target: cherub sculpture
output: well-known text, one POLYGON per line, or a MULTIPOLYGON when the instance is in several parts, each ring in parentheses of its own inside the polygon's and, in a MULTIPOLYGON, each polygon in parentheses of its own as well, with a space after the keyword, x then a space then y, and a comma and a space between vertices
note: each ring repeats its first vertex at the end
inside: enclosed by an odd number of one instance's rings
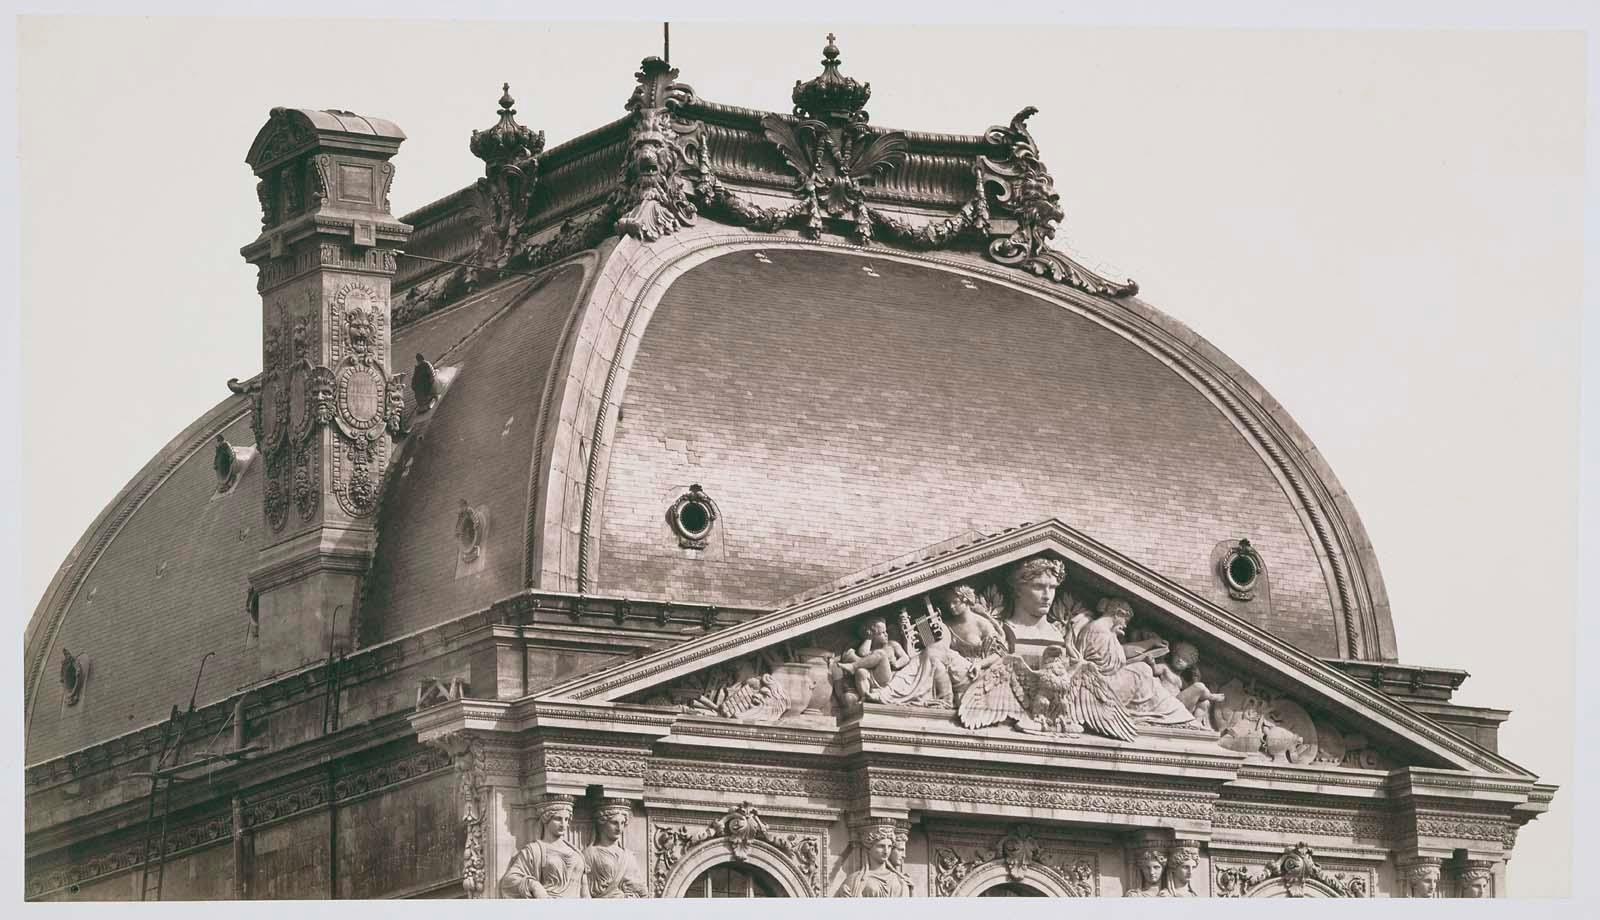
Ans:
POLYGON ((875 702, 882 701, 882 689, 888 687, 895 672, 909 664, 911 659, 902 645, 890 638, 886 618, 876 615, 865 622, 863 632, 863 640, 858 649, 847 650, 837 663, 845 674, 853 675, 856 691, 861 699, 875 702))
POLYGON ((1223 702, 1226 695, 1211 691, 1200 679, 1198 670, 1199 652, 1194 645, 1186 641, 1179 641, 1173 645, 1169 657, 1152 664, 1152 670, 1156 678, 1164 684, 1170 693, 1179 699, 1203 728, 1212 729, 1211 703, 1223 702))
POLYGON ((1137 738, 1138 730, 1107 679, 1093 663, 1085 659, 1075 639, 1068 635, 1061 644, 1046 648, 1037 671, 1020 655, 1004 654, 981 675, 962 697, 957 717, 967 728, 980 728, 1012 720, 1025 732, 1080 734, 1087 728, 1097 734, 1129 742, 1137 738))

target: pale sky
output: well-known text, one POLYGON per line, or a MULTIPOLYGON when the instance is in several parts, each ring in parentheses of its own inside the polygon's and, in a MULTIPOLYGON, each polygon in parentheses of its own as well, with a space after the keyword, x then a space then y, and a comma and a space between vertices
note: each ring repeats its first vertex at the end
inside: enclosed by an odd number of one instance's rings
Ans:
MULTIPOLYGON (((793 81, 816 75, 824 33, 838 32, 844 74, 873 83, 872 123, 921 131, 979 133, 1030 103, 1041 110, 1030 123, 1068 211, 1060 244, 1107 273, 1139 280, 1142 298, 1201 333, 1262 383, 1312 437, 1351 496, 1374 543, 1389 591, 1402 661, 1471 671, 1457 702, 1514 710, 1501 735, 1501 753, 1563 787, 1550 812, 1523 830, 1510 871, 1514 895, 1567 894, 1570 875, 1578 511, 1579 314, 1583 280, 1586 37, 1575 32, 1324 32, 905 27, 829 24, 734 27, 679 22, 672 30, 672 62, 704 98, 754 108, 787 110, 793 81)), ((397 215, 468 185, 482 170, 466 146, 471 129, 492 126, 501 82, 510 81, 520 123, 544 131, 551 146, 621 116, 640 57, 661 52, 659 23, 548 26, 523 23, 29 19, 19 23, 23 541, 16 635, 70 548, 99 511, 170 438, 228 394, 223 381, 260 370, 260 312, 252 269, 237 253, 260 230, 254 180, 243 156, 273 105, 340 108, 394 120, 406 131, 391 198, 397 215)))

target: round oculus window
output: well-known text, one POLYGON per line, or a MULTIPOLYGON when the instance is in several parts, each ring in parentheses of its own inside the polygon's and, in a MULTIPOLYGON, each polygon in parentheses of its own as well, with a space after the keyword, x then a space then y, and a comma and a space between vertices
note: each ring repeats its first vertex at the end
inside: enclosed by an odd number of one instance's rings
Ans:
POLYGON ((679 539, 680 547, 702 549, 707 545, 707 539, 718 516, 715 505, 699 484, 692 484, 688 491, 679 496, 668 509, 666 517, 669 524, 679 539))
POLYGON ((1237 600, 1252 600, 1263 570, 1262 558, 1247 539, 1241 539, 1238 543, 1229 547, 1221 565, 1223 579, 1231 597, 1237 600))

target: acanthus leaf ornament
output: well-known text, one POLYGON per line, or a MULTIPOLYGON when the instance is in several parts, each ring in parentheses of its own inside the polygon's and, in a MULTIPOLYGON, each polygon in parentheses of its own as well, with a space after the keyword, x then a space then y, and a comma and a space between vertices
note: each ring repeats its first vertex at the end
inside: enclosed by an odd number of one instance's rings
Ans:
POLYGON ((824 51, 823 73, 808 82, 797 82, 793 93, 794 120, 770 113, 760 120, 764 133, 799 178, 796 190, 805 219, 803 230, 811 237, 821 236, 828 218, 852 223, 854 237, 862 244, 872 241, 875 221, 862 191, 882 173, 904 165, 910 147, 904 133, 869 130, 863 106, 870 97, 870 84, 860 84, 839 74, 839 51, 831 33, 824 51))
POLYGON ((1093 295, 1119 297, 1136 295, 1138 288, 1134 282, 1115 282, 1098 275, 1049 246, 1065 216, 1052 177, 1040 159, 1039 150, 1025 122, 1039 110, 1029 105, 1016 114, 1006 126, 992 126, 985 135, 986 142, 1003 150, 994 157, 980 155, 976 158, 980 187, 995 189, 996 212, 1016 224, 1010 234, 993 236, 987 248, 988 255, 1001 264, 1014 265, 1093 295))
POLYGON ((316 443, 306 443, 298 446, 295 451, 295 460, 293 497, 295 505, 303 521, 310 521, 315 514, 320 503, 320 449, 316 443))

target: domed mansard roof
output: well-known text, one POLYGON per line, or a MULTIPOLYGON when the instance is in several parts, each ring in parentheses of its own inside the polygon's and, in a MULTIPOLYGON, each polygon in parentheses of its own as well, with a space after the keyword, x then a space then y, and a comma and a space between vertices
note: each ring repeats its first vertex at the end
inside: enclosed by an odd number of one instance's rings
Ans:
MULTIPOLYGON (((416 228, 394 281, 392 365, 404 370, 415 354, 456 378, 427 413, 406 393, 410 434, 392 451, 357 618, 360 645, 383 642, 449 622, 526 589, 762 609, 942 541, 1057 518, 1171 581, 1318 657, 1395 661, 1393 628, 1378 566, 1356 512, 1308 439, 1261 386, 1195 333, 1136 298, 1134 285, 1100 277, 1049 246, 1063 212, 1023 112, 979 136, 930 135, 868 126, 865 87, 842 75, 831 44, 820 77, 795 87, 793 115, 762 113, 704 101, 661 60, 646 59, 625 118, 548 151, 503 97, 500 122, 472 138, 487 174, 475 185, 402 218, 416 228)), ((251 403, 243 385, 154 457, 90 527, 38 605, 26 635, 27 763, 42 762, 160 721, 192 688, 191 663, 212 652, 198 691, 202 705, 261 679, 250 630, 248 574, 265 542, 260 464, 249 463, 251 403), (105 705, 68 707, 74 684, 57 673, 70 657, 105 705)))

